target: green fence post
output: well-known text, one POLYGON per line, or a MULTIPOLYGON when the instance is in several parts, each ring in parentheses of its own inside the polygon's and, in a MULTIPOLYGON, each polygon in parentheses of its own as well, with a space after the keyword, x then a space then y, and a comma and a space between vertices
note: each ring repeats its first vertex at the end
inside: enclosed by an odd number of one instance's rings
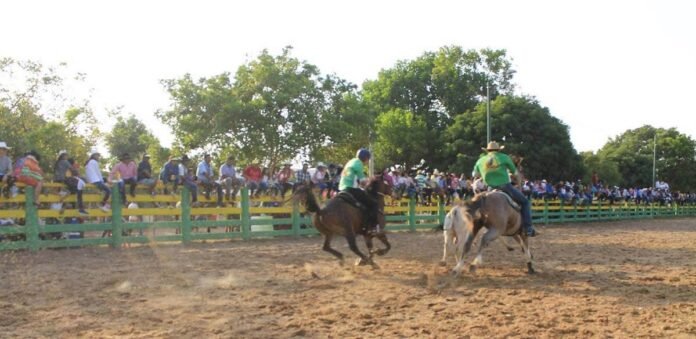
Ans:
POLYGON ((182 242, 185 244, 189 244, 191 241, 191 234, 192 230, 191 219, 191 212, 190 193, 188 189, 184 185, 181 194, 181 203, 180 207, 181 209, 180 213, 181 219, 181 226, 182 242))
POLYGON ((292 214, 291 218, 292 224, 292 228, 293 234, 295 237, 299 237, 300 233, 300 215, 299 204, 297 201, 293 201, 292 214))
POLYGON ((251 231, 250 226, 251 228, 250 207, 250 200, 248 188, 244 187, 241 191, 242 202, 241 207, 242 207, 241 216, 241 220, 242 238, 246 240, 250 239, 251 231))
POLYGON ((37 208, 34 204, 34 194, 35 192, 33 187, 27 186, 25 190, 26 195, 25 198, 25 232, 26 240, 29 244, 29 249, 34 252, 38 251, 40 247, 39 230, 39 221, 37 208))
POLYGON ((416 230, 416 207, 415 198, 411 197, 409 200, 409 219, 408 219, 410 231, 412 231, 412 232, 416 230))
POLYGON ((548 212, 549 214, 548 206, 549 208, 548 201, 549 200, 544 200, 544 209, 543 214, 544 224, 548 224, 549 222, 549 217, 548 212))
POLYGON ((112 204, 111 208, 112 230, 112 242, 111 246, 114 248, 120 248, 123 242, 122 235, 122 231, 123 227, 122 222, 122 208, 121 195, 119 191, 118 185, 117 183, 112 185, 112 204))
POLYGON ((438 208, 438 220, 440 225, 444 225, 445 215, 445 205, 443 201, 439 201, 438 208))
POLYGON ((598 200, 597 221, 601 221, 602 219, 602 201, 600 200, 598 200))
POLYGON ((565 220, 565 215, 564 200, 561 200, 560 205, 559 215, 559 219, 560 223, 563 223, 565 220))

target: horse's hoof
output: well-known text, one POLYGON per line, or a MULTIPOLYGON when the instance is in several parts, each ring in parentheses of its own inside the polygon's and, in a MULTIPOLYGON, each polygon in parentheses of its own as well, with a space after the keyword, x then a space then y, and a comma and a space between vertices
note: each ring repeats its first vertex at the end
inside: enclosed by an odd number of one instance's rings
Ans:
POLYGON ((358 258, 355 263, 355 266, 363 266, 367 264, 367 261, 362 259, 363 258, 358 258))
POLYGON ((514 248, 510 247, 507 247, 507 250, 510 251, 514 251, 514 248))
POLYGON ((538 273, 534 270, 532 268, 531 270, 530 268, 527 272, 528 275, 534 275, 538 273))
POLYGON ((380 266, 373 262, 371 262, 371 266, 373 270, 379 270, 380 268, 380 266))
POLYGON ((388 252, 384 249, 379 249, 375 251, 375 254, 379 255, 377 256, 382 256, 386 254, 388 252))
POLYGON ((440 261, 439 264, 439 266, 443 267, 446 266, 446 261, 440 261))
POLYGON ((473 274, 473 273, 477 273, 476 272, 477 267, 475 265, 471 265, 469 269, 469 272, 473 274))

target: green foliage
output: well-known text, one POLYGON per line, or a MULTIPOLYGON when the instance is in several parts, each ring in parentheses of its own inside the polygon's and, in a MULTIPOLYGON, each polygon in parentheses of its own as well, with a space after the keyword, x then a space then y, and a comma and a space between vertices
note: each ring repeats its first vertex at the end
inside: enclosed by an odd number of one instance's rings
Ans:
POLYGON ((158 150, 160 146, 159 140, 152 134, 145 124, 133 116, 126 118, 119 116, 113 128, 110 133, 106 134, 105 139, 109 152, 115 159, 124 153, 129 153, 134 159, 138 158, 148 151, 152 145, 154 150, 158 150))
POLYGON ((415 164, 420 160, 419 155, 426 154, 428 151, 423 141, 429 134, 424 118, 421 116, 416 116, 411 112, 399 109, 396 109, 383 113, 377 118, 376 125, 376 129, 375 164, 378 169, 395 163, 404 164, 415 164))
POLYGON ((57 155, 60 150, 67 150, 70 156, 79 161, 86 159, 86 154, 90 146, 95 144, 100 134, 88 101, 72 98, 72 93, 66 94, 67 78, 82 81, 83 75, 65 75, 65 64, 58 67, 45 67, 39 63, 31 61, 19 61, 9 58, 1 58, 0 63, 0 121, 0 140, 7 142, 13 148, 10 153, 14 160, 30 150, 36 150, 42 157, 40 164, 46 173, 51 173, 57 155))
POLYGON ((337 140, 341 135, 330 136, 325 132, 328 124, 330 130, 335 130, 337 125, 327 123, 327 119, 334 119, 335 112, 343 112, 345 98, 354 92, 355 86, 334 76, 321 77, 318 67, 290 56, 291 48, 287 46, 278 57, 271 55, 265 50, 254 60, 238 68, 233 82, 227 74, 193 82, 188 75, 178 80, 165 80, 164 84, 173 99, 173 109, 157 113, 163 122, 171 126, 185 148, 206 148, 216 150, 231 149, 242 163, 256 158, 272 166, 300 155, 307 157, 327 145, 340 145, 343 140, 337 140))
MULTIPOLYGON (((501 142, 505 147, 505 153, 524 157, 523 167, 525 175, 530 179, 575 180, 583 174, 582 162, 571 143, 567 126, 550 114, 548 108, 541 106, 535 99, 528 97, 500 96, 491 102, 491 131, 492 139, 501 142)), ((486 143, 486 106, 483 102, 472 111, 457 116, 452 126, 447 130, 448 150, 455 161, 449 170, 470 174, 486 143)))
POLYGON ((639 128, 627 131, 616 137, 611 139, 598 151, 598 155, 602 161, 611 161, 616 163, 623 179, 622 184, 628 186, 653 187, 652 176, 654 138, 657 134, 656 155, 656 163, 657 175, 656 180, 667 181, 674 190, 693 190, 696 186, 696 177, 689 174, 689 170, 695 168, 696 144, 692 138, 678 132, 675 128, 668 129, 656 128, 646 125, 639 128))
MULTIPOLYGON (((454 117, 472 109, 486 98, 486 83, 489 83, 491 99, 501 94, 511 93, 513 89, 511 81, 514 71, 511 63, 504 50, 465 50, 456 46, 441 47, 437 52, 427 52, 414 60, 400 61, 392 68, 380 71, 376 80, 364 82, 363 91, 365 100, 382 114, 396 108, 411 112, 425 123, 427 134, 421 140, 424 146, 422 153, 413 154, 411 158, 418 159, 424 158, 433 166, 442 168, 452 162, 447 156, 444 132, 451 123, 454 117)), ((403 130, 407 136, 411 131, 403 130)))
POLYGON ((583 158, 583 165, 586 170, 583 179, 583 183, 591 183, 591 179, 593 172, 597 173, 601 181, 608 185, 614 186, 619 185, 619 186, 624 184, 623 178, 621 173, 619 170, 619 166, 615 161, 607 159, 603 159, 598 155, 591 152, 583 152, 579 155, 583 158))

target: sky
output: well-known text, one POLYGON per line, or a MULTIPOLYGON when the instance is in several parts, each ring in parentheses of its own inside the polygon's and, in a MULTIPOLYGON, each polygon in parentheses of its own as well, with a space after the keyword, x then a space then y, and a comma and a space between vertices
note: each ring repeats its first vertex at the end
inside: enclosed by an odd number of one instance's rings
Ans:
POLYGON ((690 98, 696 94, 696 19, 696 2, 692 1, 379 1, 258 1, 50 1, 12 0, 2 2, 0 57, 39 61, 46 66, 66 62, 72 70, 87 73, 85 84, 92 89, 91 103, 107 130, 111 124, 105 111, 118 107, 144 121, 166 146, 174 140, 170 130, 153 115, 156 110, 169 108, 170 100, 159 80, 182 77, 186 72, 196 77, 208 77, 225 72, 234 73, 239 66, 253 59, 265 48, 276 55, 287 45, 294 46, 293 55, 317 66, 323 74, 332 73, 359 85, 400 60, 408 60, 447 45, 457 45, 467 49, 495 48, 507 50, 516 71, 517 94, 533 95, 556 117, 569 126, 571 140, 578 151, 594 151, 624 131, 648 124, 665 128, 674 128, 696 139, 696 113, 690 98))

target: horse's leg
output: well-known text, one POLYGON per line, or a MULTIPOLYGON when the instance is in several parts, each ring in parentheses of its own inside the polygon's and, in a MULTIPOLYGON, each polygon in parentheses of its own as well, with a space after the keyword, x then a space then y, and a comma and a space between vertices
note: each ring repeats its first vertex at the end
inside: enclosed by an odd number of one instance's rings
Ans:
POLYGON ((383 248, 379 248, 375 250, 375 254, 379 256, 385 255, 391 248, 391 246, 387 238, 386 233, 382 232, 378 234, 377 233, 376 238, 378 239, 387 247, 383 248))
POLYGON ((508 244, 506 237, 502 237, 500 238, 503 244, 508 251, 513 251, 514 249, 513 247, 508 244))
POLYGON ((348 232, 345 236, 351 251, 360 257, 356 264, 359 265, 372 264, 374 267, 374 264, 371 259, 365 256, 359 249, 356 242, 356 237, 354 233, 350 232, 348 232))
POLYGON ((456 265, 453 269, 452 272, 455 276, 459 276, 465 265, 464 260, 465 255, 470 251, 473 242, 478 232, 477 228, 471 231, 466 230, 462 227, 456 230, 457 236, 458 238, 460 234, 465 233, 464 239, 458 239, 456 244, 455 251, 456 265))
POLYGON ((373 242, 373 236, 371 235, 364 235, 363 237, 367 248, 368 250, 368 257, 371 261, 374 254, 373 247, 374 247, 373 242))
POLYGON ((527 257, 527 262, 528 274, 534 274, 537 272, 533 269, 533 265, 532 263, 533 257, 531 253, 528 241, 528 239, 525 235, 524 237, 519 234, 518 233, 515 237, 515 238, 520 244, 527 257))
MULTIPOLYGON (((452 252, 452 248, 454 244, 454 230, 450 229, 446 230, 443 231, 444 243, 443 250, 443 254, 442 258, 440 262, 440 266, 446 266, 447 256, 448 252, 452 252)), ((455 253, 455 259, 456 257, 456 251, 455 253)))
POLYGON ((338 251, 331 248, 330 244, 332 239, 332 235, 328 234, 324 234, 324 239, 323 250, 328 252, 332 254, 338 258, 339 260, 339 264, 342 265, 344 264, 344 259, 342 253, 338 252, 338 251))
POLYGON ((490 228, 484 235, 479 246, 477 256, 471 264, 469 269, 471 273, 475 273, 477 266, 482 264, 482 253, 485 247, 486 247, 499 236, 498 230, 494 228, 490 228))

